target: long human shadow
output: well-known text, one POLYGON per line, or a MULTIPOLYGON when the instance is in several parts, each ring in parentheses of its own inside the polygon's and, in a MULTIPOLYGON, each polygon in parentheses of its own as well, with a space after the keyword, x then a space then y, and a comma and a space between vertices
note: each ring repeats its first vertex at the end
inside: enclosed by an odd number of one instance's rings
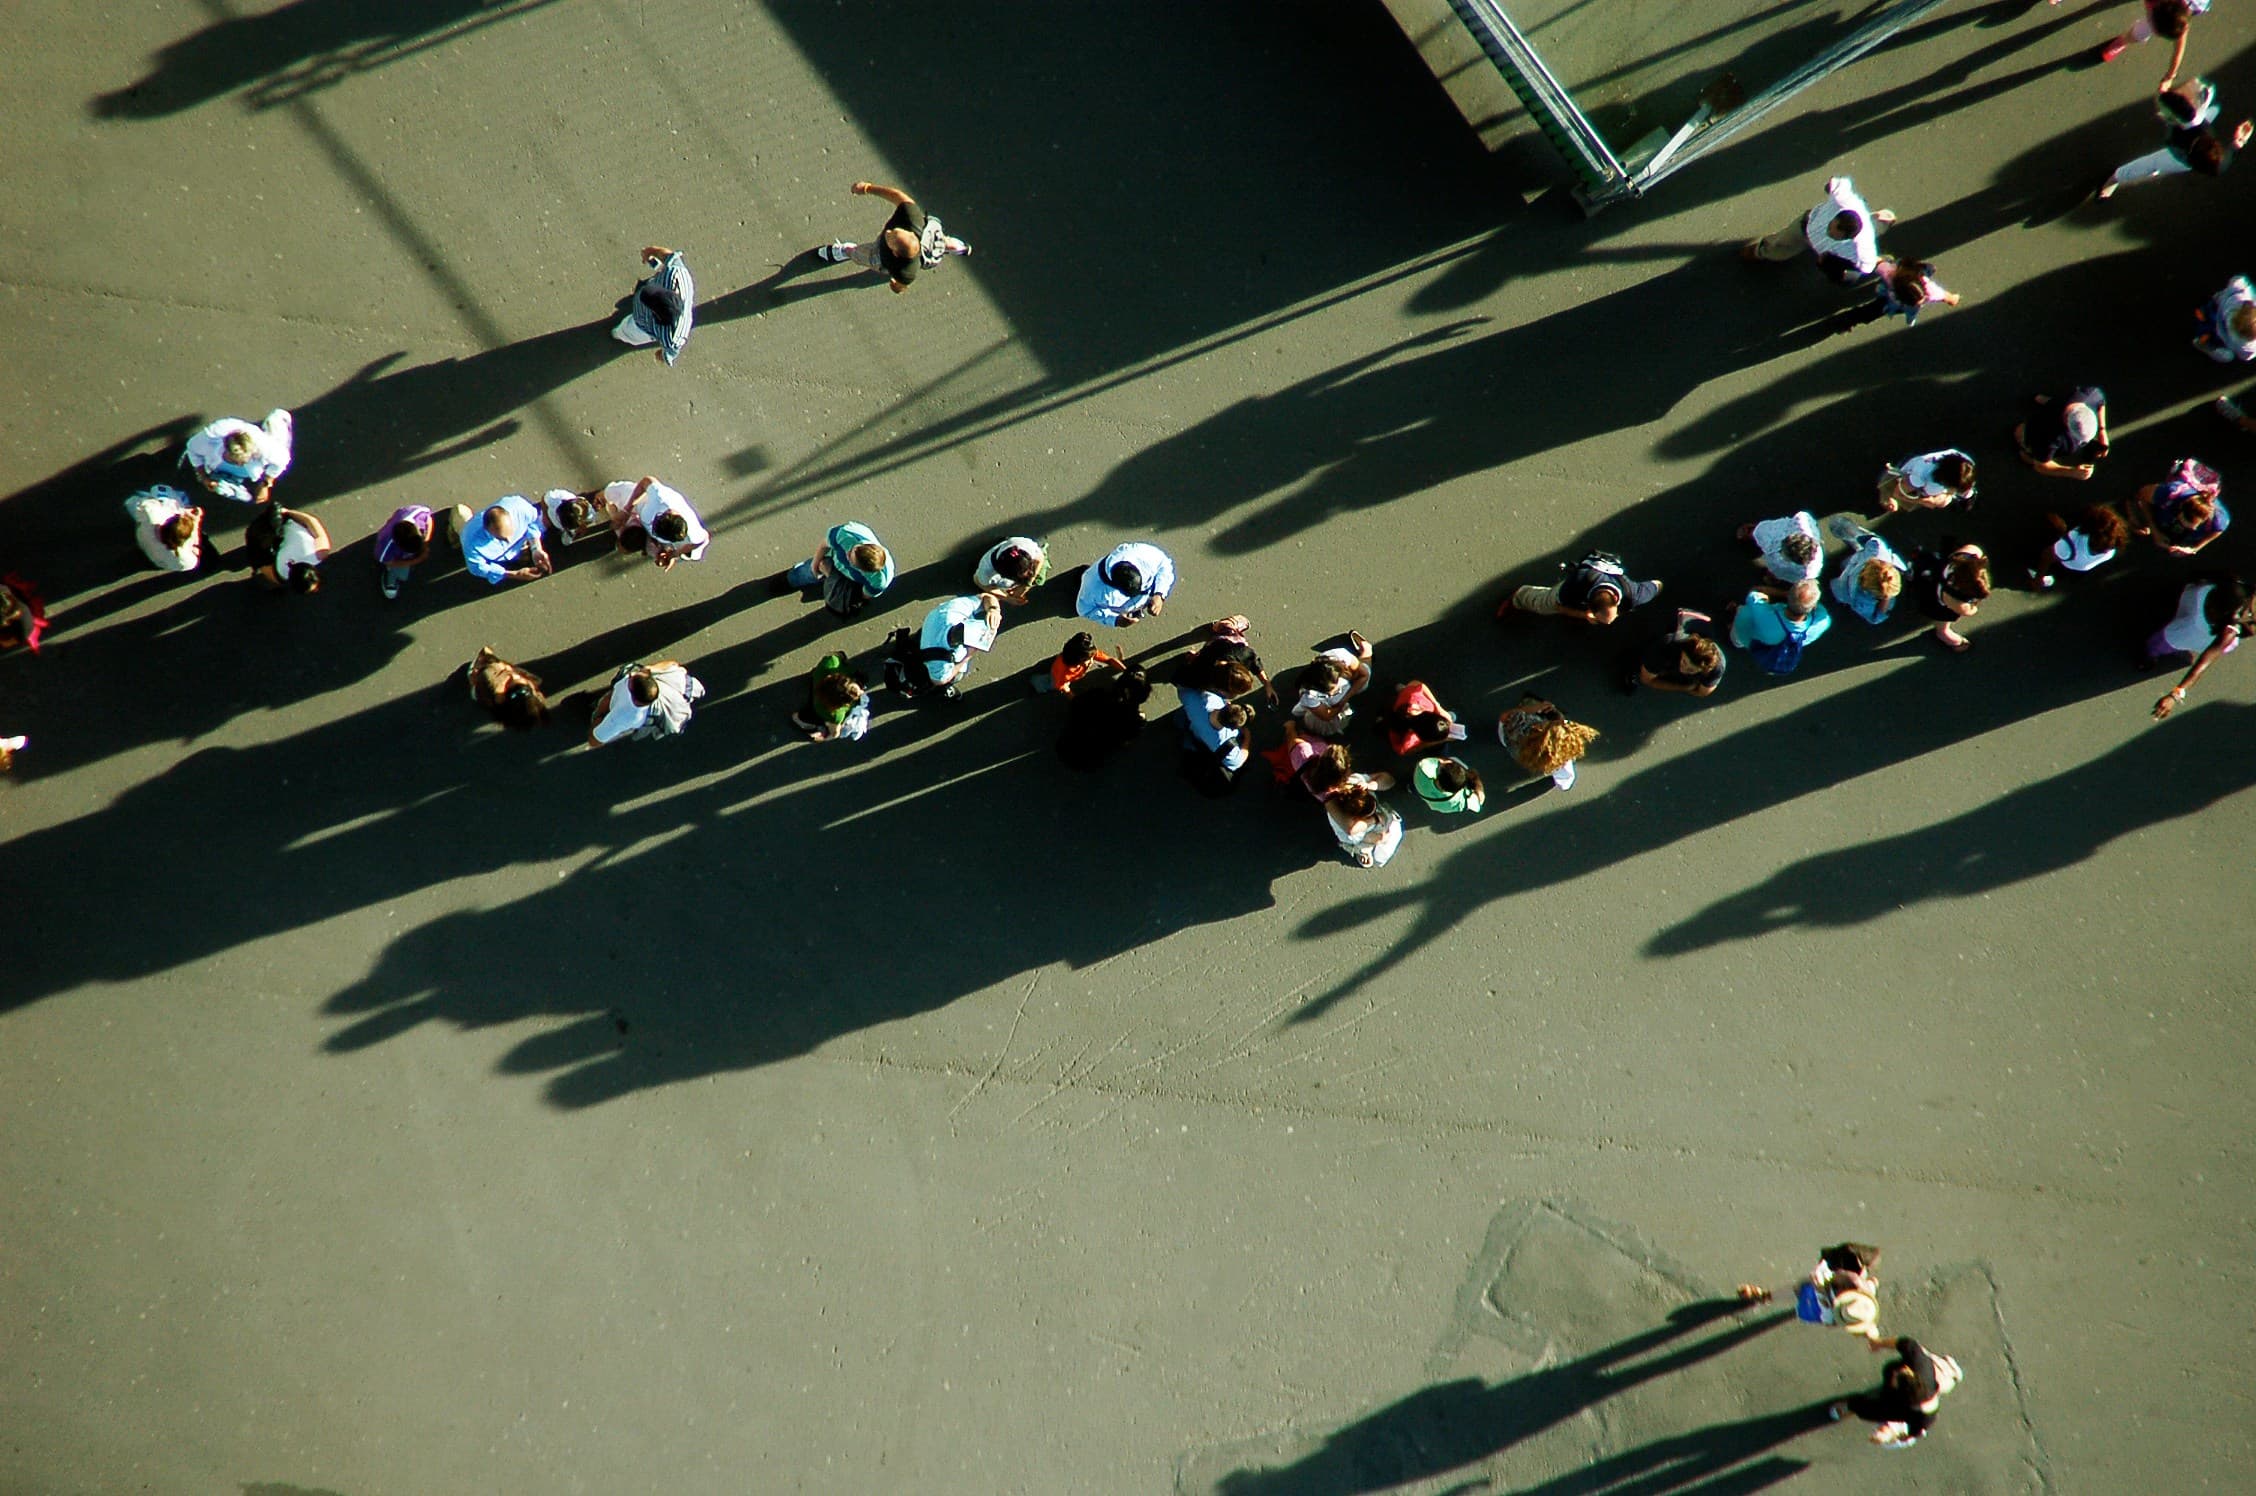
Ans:
POLYGON ((245 89, 249 106, 266 109, 491 25, 542 8, 553 0, 299 0, 256 15, 236 15, 209 0, 201 3, 216 18, 209 24, 159 49, 142 79, 89 100, 88 111, 101 119, 135 120, 165 117, 245 89))
MULTIPOLYGON (((1473 1377, 1436 1384, 1364 1416, 1328 1435, 1318 1449, 1285 1467, 1237 1470, 1215 1483, 1214 1496, 1361 1496, 1448 1474, 1486 1460, 1646 1382, 1677 1373, 1741 1346, 1792 1318, 1782 1311, 1742 1320, 1735 1300, 1706 1300, 1673 1310, 1666 1323, 1570 1361, 1492 1384, 1473 1377), (1728 1321, 1729 1327, 1683 1344, 1679 1341, 1728 1321)), ((1821 1407, 1762 1420, 1764 1443, 1741 1440, 1723 1469, 1824 1421, 1821 1407)), ((1656 1485, 1654 1491, 1682 1489, 1674 1485, 1656 1485)))
MULTIPOLYGON (((151 481, 181 482, 175 460, 196 419, 186 416, 128 438, 0 502, 0 534, 49 596, 56 624, 51 662, 77 681, 99 680, 137 692, 134 712, 72 712, 72 732, 52 738, 41 773, 60 772, 153 740, 191 740, 245 710, 276 706, 351 684, 384 667, 408 646, 412 621, 483 598, 491 589, 463 575, 458 558, 443 554, 425 567, 400 605, 377 599, 365 537, 333 525, 340 550, 327 566, 328 587, 315 599, 280 598, 247 583, 228 564, 246 509, 221 499, 204 502, 216 541, 201 572, 151 583, 120 506, 125 495, 151 481), (171 594, 165 606, 113 621, 110 616, 162 591, 171 594), (107 583, 101 596, 75 601, 107 583)), ((525 407, 622 353, 599 319, 469 355, 402 366, 402 353, 372 361, 326 392, 296 404, 296 461, 276 489, 283 502, 304 509, 410 475, 513 434, 525 407)), ((61 671, 25 672, 27 697, 67 690, 61 671)), ((619 473, 558 473, 555 480, 577 488, 619 473)), ((576 566, 584 554, 576 549, 559 557, 576 566)))
MULTIPOLYGON (((942 7, 894 6, 882 28, 847 10, 789 4, 772 12, 904 186, 978 249, 973 258, 933 273, 974 276, 1051 377, 1076 382, 1185 344, 1462 238, 1495 221, 1494 169, 1390 18, 1376 5, 1300 7, 1288 20, 1260 7, 1153 6, 1118 2, 1045 7, 1040 25, 1009 25, 1008 46, 972 42, 966 14, 942 7), (903 99, 947 99, 946 109, 903 108, 903 99)), ((843 195, 858 170, 841 166, 834 220, 817 231, 856 239, 882 222, 883 211, 843 195)))
POLYGON ((1808 1462, 1776 1453, 1780 1446, 1802 1436, 1830 1426, 1829 1401, 1818 1401, 1798 1408, 1721 1423, 1638 1446, 1524 1490, 1518 1496, 1659 1496, 1671 1492, 1695 1493, 1699 1496, 1740 1496, 1784 1483, 1811 1467, 1808 1462))
MULTIPOLYGON (((1869 774, 2135 680, 2129 664, 2132 623, 2150 612, 2155 590, 2134 573, 2082 590, 2070 607, 2038 608, 1978 629, 1979 648, 1961 658, 1925 648, 1906 667, 1865 674, 1850 686, 1768 720, 1710 738, 1675 758, 1644 768, 1601 760, 1587 769, 1580 786, 1543 818, 1539 854, 1521 838, 1491 837, 1457 846, 1433 863, 1422 882, 1388 886, 1313 914, 1298 927, 1302 938, 1327 939, 1404 915, 1411 917, 1366 963, 1295 1012, 1292 1022, 1310 1022, 1346 996, 1433 945, 1490 906, 1599 874, 1631 858, 1682 843, 1727 822, 1765 813, 1869 774), (2125 607, 2125 594, 2138 596, 2145 606, 2125 607)), ((1805 655, 1805 671, 1823 658, 1832 670, 1868 662, 1871 649, 1852 619, 1805 655)), ((2173 773, 2183 749, 2157 737, 2148 743, 2150 773, 2173 773)), ((1802 673, 1769 689, 1792 690, 1802 673)), ((1600 712, 1577 712, 1606 725, 1600 712)))
POLYGON ((1201 515, 1240 513, 1209 542, 1222 555, 1244 555, 1314 529, 1339 516, 1389 504, 1471 472, 1493 469, 1597 436, 1659 420, 1711 379, 1816 344, 1822 330, 1791 331, 1792 305, 1725 255, 1697 257, 1638 284, 1516 326, 1474 336, 1479 319, 1461 320, 1320 372, 1268 395, 1250 397, 1125 459, 1088 493, 1029 521, 1037 525, 1150 523, 1150 516, 1195 495, 1201 515), (1667 358, 1622 358, 1623 329, 1670 325, 1667 358))
MULTIPOLYGON (((2013 27, 1995 41, 1957 56, 1942 57, 1910 80, 1830 107, 1800 111, 1792 125, 1752 130, 1671 177, 1644 199, 1610 209, 1581 230, 1587 256, 1601 257, 1606 242, 1644 229, 1652 220, 1743 197, 1768 184, 1799 182, 1798 193, 1811 193, 1855 149, 1921 126, 1937 117, 1988 101, 2077 63, 2078 52, 2061 53, 2004 77, 1971 82, 1976 73, 2114 6, 2114 0, 2094 0, 2081 11, 2051 10, 2043 21, 2013 27)), ((1431 315, 1484 301, 1529 270, 1518 237, 1507 229, 1493 233, 1412 297, 1411 310, 1431 315)), ((1881 50, 1900 51, 1971 23, 1981 27, 2028 10, 2028 0, 2000 0, 1991 6, 1946 12, 1900 34, 1881 50)), ((1915 181, 1876 178, 1860 181, 1878 206, 1894 207, 1908 218, 1925 212, 1915 181)), ((1925 253, 1936 252, 1932 244, 1914 243, 1900 225, 1887 242, 1925 253)), ((1871 74, 1852 67, 1835 86, 1852 85, 1871 74)), ((1765 232, 1777 225, 1764 218, 1746 224, 1746 233, 1765 232)), ((2059 185, 2059 159, 2054 157, 2049 187, 2059 185)), ((1779 202, 1777 217, 1791 205, 1779 202)))
POLYGON ((2110 842, 2147 827, 2194 815, 2256 783, 2256 765, 2246 751, 2256 706, 2212 701, 2097 758, 1951 818, 1893 836, 1800 859, 1750 889, 1717 900, 1654 936, 1645 947, 1648 956, 1674 956, 1784 930, 1838 927, 1867 922, 1924 901, 1972 897, 2062 869, 2090 857, 2110 842))

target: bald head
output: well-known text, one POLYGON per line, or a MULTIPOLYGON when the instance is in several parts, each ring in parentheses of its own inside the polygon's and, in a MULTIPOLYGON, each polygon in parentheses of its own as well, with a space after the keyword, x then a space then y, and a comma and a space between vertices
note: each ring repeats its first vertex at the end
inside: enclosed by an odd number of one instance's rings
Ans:
POLYGON ((1795 584, 1789 591, 1787 598, 1789 615, 1797 619, 1808 616, 1819 605, 1821 593, 1818 583, 1813 580, 1805 580, 1795 584))
POLYGON ((483 525, 490 536, 497 540, 506 542, 517 538, 519 528, 517 519, 511 511, 499 504, 488 507, 483 516, 483 525))

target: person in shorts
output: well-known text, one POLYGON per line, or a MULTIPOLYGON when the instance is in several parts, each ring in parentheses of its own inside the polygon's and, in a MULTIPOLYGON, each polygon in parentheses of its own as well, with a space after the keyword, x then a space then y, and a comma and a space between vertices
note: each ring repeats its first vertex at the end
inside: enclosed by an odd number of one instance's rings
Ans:
POLYGON ((860 180, 851 185, 851 194, 875 196, 895 207, 876 239, 863 244, 836 240, 813 251, 826 264, 851 263, 886 275, 893 293, 905 292, 923 269, 938 266, 948 255, 969 256, 972 246, 946 233, 938 217, 929 214, 901 189, 860 180))

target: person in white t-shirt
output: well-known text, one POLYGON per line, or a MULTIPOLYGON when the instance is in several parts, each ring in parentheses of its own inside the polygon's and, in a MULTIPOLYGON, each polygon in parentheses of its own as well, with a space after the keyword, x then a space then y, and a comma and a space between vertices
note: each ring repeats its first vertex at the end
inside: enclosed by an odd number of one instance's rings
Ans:
POLYGON ((1890 210, 1871 211, 1846 175, 1828 179, 1823 199, 1776 232, 1742 245, 1741 257, 1751 263, 1792 261, 1807 253, 1816 255, 1822 268, 1835 279, 1848 284, 1868 279, 1876 273, 1880 257, 1876 238, 1880 228, 1897 221, 1890 210))
POLYGON ((187 493, 160 483, 125 500, 125 509, 136 525, 136 540, 146 557, 161 570, 183 572, 195 570, 201 561, 203 509, 189 504, 187 493))
POLYGON ((2086 507, 2073 522, 2055 512, 2044 515, 2044 522, 2050 533, 2026 572, 2032 585, 2040 589, 2052 588, 2061 569, 2080 574, 2093 571, 2113 559, 2129 537, 2128 525, 2120 511, 2111 505, 2097 504, 2086 507))
POLYGON ((1973 458, 1959 449, 1945 449, 1915 456, 1898 465, 1885 465, 1879 478, 1877 502, 1882 513, 1894 513, 1906 507, 1942 509, 1957 503, 1970 509, 1976 496, 1976 468, 1973 458))
POLYGON ((332 551, 331 537, 317 516, 274 505, 264 512, 245 533, 252 552, 254 574, 269 586, 309 594, 320 589, 320 564, 332 551))
POLYGON ((661 569, 670 569, 678 560, 701 561, 711 537, 692 506, 679 492, 649 475, 629 484, 622 480, 605 486, 604 497, 611 510, 613 527, 623 553, 640 549, 661 569))
POLYGON ((646 665, 638 663, 620 667, 605 698, 598 705, 592 719, 587 746, 594 749, 625 738, 643 739, 676 736, 686 729, 692 715, 693 704, 705 695, 705 687, 678 661, 664 660, 646 665))

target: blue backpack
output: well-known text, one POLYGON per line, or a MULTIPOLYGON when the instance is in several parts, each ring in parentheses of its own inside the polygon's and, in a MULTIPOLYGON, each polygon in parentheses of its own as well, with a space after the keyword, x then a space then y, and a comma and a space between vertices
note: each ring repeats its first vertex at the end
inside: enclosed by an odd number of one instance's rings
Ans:
POLYGON ((1789 633, 1776 644, 1751 643, 1746 650, 1760 669, 1775 675, 1791 674, 1797 667, 1803 652, 1803 640, 1797 635, 1789 633))

